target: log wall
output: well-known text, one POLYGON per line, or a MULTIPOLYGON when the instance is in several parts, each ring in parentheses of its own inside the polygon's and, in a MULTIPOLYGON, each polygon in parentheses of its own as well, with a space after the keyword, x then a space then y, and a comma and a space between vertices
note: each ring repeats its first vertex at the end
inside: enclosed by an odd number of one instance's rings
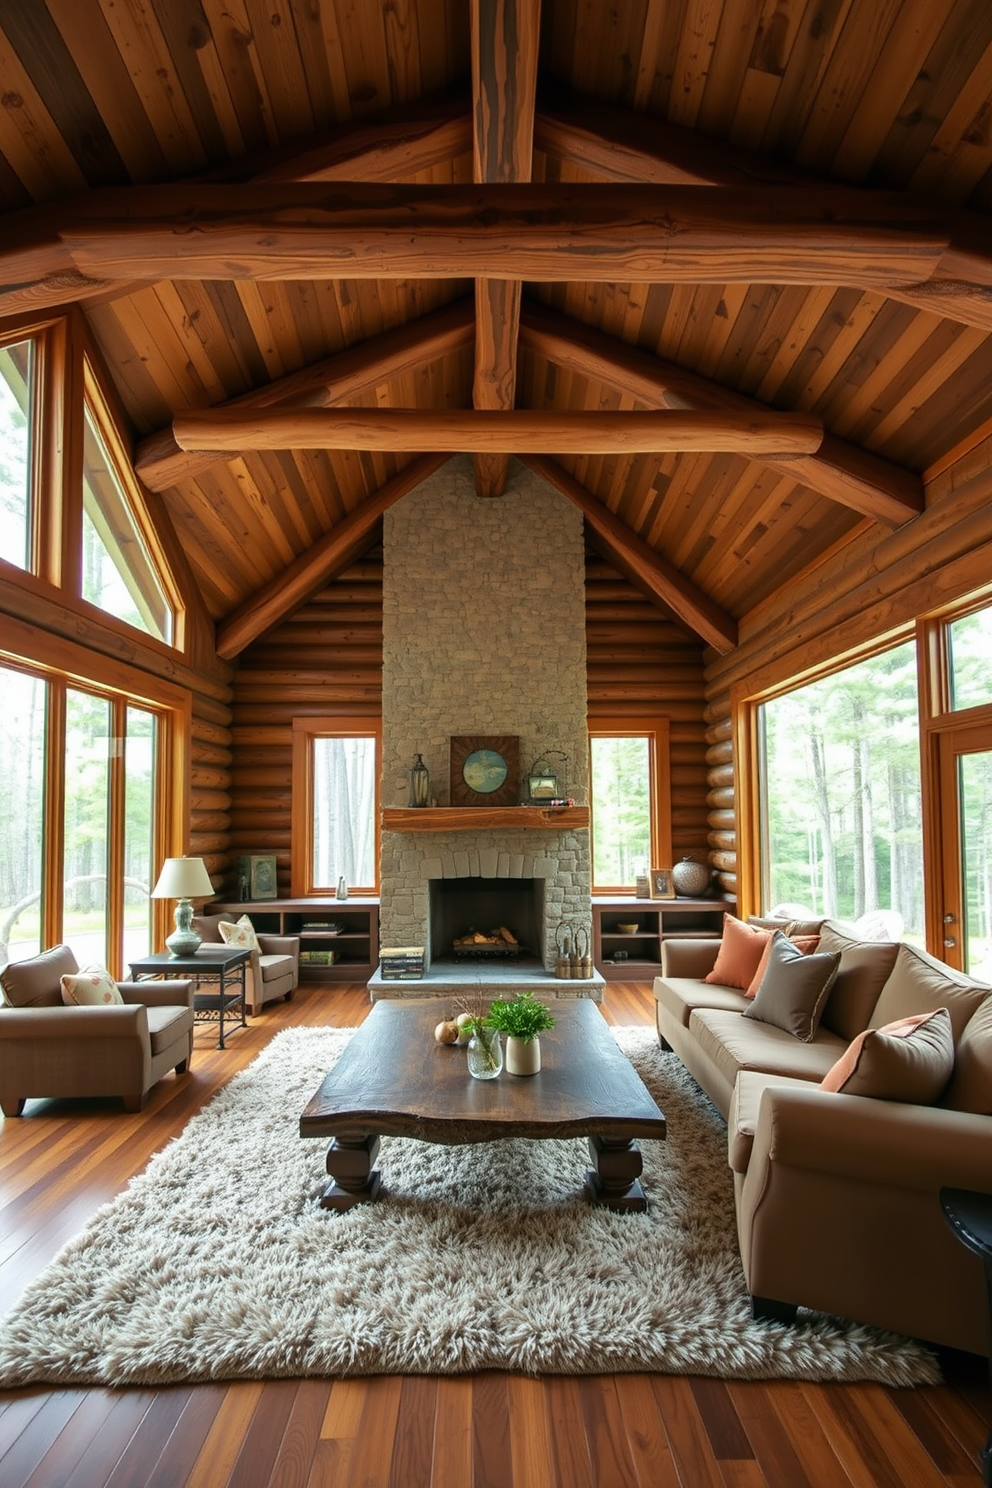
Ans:
MULTIPOLYGON (((337 579, 286 622, 242 654, 234 684, 230 890, 234 892, 234 860, 238 853, 276 852, 280 892, 289 893, 293 716, 378 716, 381 710, 382 625, 382 558, 378 549, 337 579)), ((586 570, 589 718, 665 714, 670 720, 674 855, 707 856, 707 777, 702 644, 655 607, 613 569, 591 553, 586 570)))
POLYGON ((595 554, 588 554, 586 570, 587 689, 589 719, 663 715, 670 719, 670 748, 673 856, 676 861, 686 855, 707 861, 707 797, 706 722, 704 716, 703 645, 595 554))
MULTIPOLYGON (((867 523, 741 620, 739 646, 724 658, 708 652, 706 672, 707 753, 710 857, 728 888, 738 875, 736 834, 739 830, 734 792, 731 699, 752 696, 782 684, 966 596, 988 588, 992 574, 992 439, 992 435, 925 476, 926 510, 891 533, 867 523)), ((753 889, 741 882, 741 908, 746 913, 756 908, 753 889)))
POLYGON ((232 799, 229 889, 234 894, 237 854, 267 852, 276 853, 279 894, 290 895, 290 872, 293 717, 380 717, 382 690, 382 552, 380 546, 348 569, 291 617, 241 654, 234 685, 232 799))

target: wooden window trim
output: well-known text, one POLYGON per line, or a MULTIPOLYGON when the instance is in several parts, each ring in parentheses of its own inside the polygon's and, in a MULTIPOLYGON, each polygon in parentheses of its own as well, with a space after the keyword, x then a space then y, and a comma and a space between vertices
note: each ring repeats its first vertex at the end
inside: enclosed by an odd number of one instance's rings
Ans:
MULTIPOLYGON (((592 804, 592 775, 591 742, 593 738, 648 736, 651 741, 649 748, 649 786, 653 808, 649 825, 650 833, 651 869, 672 866, 670 737, 670 720, 664 716, 654 714, 616 718, 598 717, 588 720, 590 800, 592 804)), ((596 883, 593 889, 594 896, 630 894, 630 885, 608 886, 596 883)), ((590 862, 592 866, 595 835, 595 811, 591 805, 590 822, 590 862)))
MULTIPOLYGON (((69 688, 98 695, 110 700, 113 738, 122 738, 128 704, 154 713, 157 720, 154 838, 156 866, 166 857, 181 855, 189 848, 189 763, 191 756, 192 708, 189 693, 138 670, 40 630, 34 633, 29 655, 0 650, 0 664, 44 679, 48 684, 45 735, 45 829, 42 860, 42 934, 46 945, 57 944, 63 936, 64 833, 50 830, 48 824, 64 820, 66 693, 69 688)), ((111 948, 108 969, 116 978, 122 976, 121 938, 123 906, 111 894, 108 927, 111 948)), ((123 813, 119 810, 111 818, 116 824, 108 840, 108 874, 114 882, 123 882, 123 813)), ((120 806, 124 789, 124 758, 118 751, 112 751, 110 763, 110 800, 120 806)), ((153 906, 153 936, 159 944, 171 930, 171 902, 156 900, 153 906)))
POLYGON ((380 717, 330 716, 308 716, 293 718, 292 755, 291 855, 291 894, 293 898, 313 897, 326 891, 313 886, 313 741, 318 738, 339 737, 373 737, 376 741, 377 765, 375 784, 374 820, 375 843, 374 847, 375 881, 373 887, 349 888, 349 895, 355 897, 378 897, 380 879, 382 722, 380 717))

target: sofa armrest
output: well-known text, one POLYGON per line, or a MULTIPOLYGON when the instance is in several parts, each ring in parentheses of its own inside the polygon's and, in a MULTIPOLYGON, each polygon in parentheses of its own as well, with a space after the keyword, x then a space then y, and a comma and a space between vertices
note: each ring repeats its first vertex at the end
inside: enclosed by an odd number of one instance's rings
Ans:
POLYGON ((296 936, 284 936, 263 933, 257 936, 260 948, 264 954, 280 954, 289 955, 298 961, 300 949, 300 938, 296 936))
POLYGON ((945 1186, 985 1189, 992 1169, 992 1117, 829 1092, 812 1083, 808 1088, 769 1086, 762 1094, 748 1172, 755 1173, 767 1162, 859 1181, 926 1192, 945 1186))
POLYGON ((142 1004, 146 1006, 185 1006, 193 1009, 194 982, 190 980, 177 979, 159 981, 147 980, 136 982, 122 982, 116 983, 125 1003, 129 1005, 142 1004))
POLYGON ((721 944, 720 939, 708 938, 662 939, 661 953, 662 976, 702 979, 713 970, 721 944))
POLYGON ((49 1039, 56 1041, 71 1039, 108 1039, 126 1037, 149 1038, 147 1010, 143 1004, 78 1007, 4 1008, 0 1014, 0 1041, 49 1039))

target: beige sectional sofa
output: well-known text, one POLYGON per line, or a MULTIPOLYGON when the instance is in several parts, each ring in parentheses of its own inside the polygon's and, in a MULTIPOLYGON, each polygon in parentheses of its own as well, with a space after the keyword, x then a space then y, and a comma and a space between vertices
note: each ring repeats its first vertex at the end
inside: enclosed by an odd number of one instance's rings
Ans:
POLYGON ((819 950, 840 952, 839 970, 810 1043, 742 1013, 749 1005, 742 991, 703 980, 715 965, 719 941, 686 939, 663 942, 662 974, 654 983, 659 1040, 677 1054, 728 1122, 728 1159, 734 1174, 740 1252, 756 1316, 789 1319, 798 1304, 952 1347, 984 1353, 989 1337, 982 1263, 962 1248, 943 1217, 938 1195, 943 1186, 992 1192, 992 991, 906 943, 859 942, 841 925, 823 922, 819 950), (826 1091, 819 1084, 858 1033, 940 1007, 948 1008, 955 1048, 953 1075, 935 1104, 919 1105, 826 1091))

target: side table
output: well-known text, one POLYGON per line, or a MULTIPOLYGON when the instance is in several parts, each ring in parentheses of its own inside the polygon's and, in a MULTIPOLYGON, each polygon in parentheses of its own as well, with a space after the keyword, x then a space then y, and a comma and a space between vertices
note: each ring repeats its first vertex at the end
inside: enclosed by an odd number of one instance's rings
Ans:
MULTIPOLYGON (((981 1257, 983 1261, 989 1313, 990 1384, 992 1384, 992 1194, 953 1188, 941 1188, 939 1197, 946 1218, 957 1237, 967 1248, 981 1257)), ((980 1455, 986 1488, 992 1488, 992 1430, 980 1455)))
POLYGON ((194 980, 194 1022, 219 1022, 218 1048, 225 1048, 225 1013, 231 1013, 230 1022, 246 1027, 246 970, 250 954, 248 950, 224 945, 202 945, 193 955, 175 956, 168 952, 155 953, 129 962, 132 978, 174 975, 194 980), (217 984, 217 991, 204 992, 199 989, 203 981, 217 984))

